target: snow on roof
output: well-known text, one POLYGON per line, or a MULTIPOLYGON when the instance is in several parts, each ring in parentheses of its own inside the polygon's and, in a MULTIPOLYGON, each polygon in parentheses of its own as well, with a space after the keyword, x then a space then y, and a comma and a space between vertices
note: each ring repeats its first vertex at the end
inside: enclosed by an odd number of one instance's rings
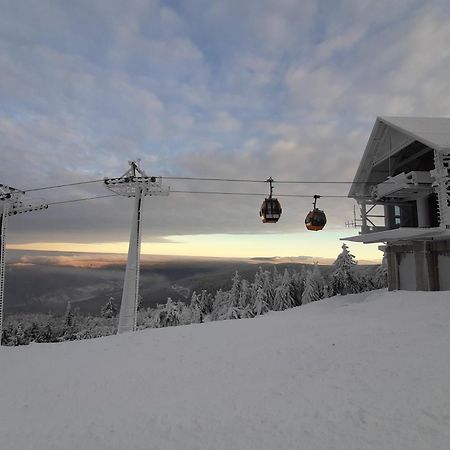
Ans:
POLYGON ((363 184, 373 182, 372 177, 373 173, 372 170, 381 142, 381 137, 384 133, 384 128, 389 127, 403 137, 403 141, 397 142, 397 146, 395 152, 400 151, 403 147, 408 145, 413 141, 418 141, 433 149, 442 150, 450 147, 450 117, 401 117, 379 116, 376 120, 348 195, 356 198, 367 195, 367 190, 363 184))
POLYGON ((439 149, 450 148, 450 117, 399 117, 381 116, 380 120, 398 130, 435 149, 439 149))
POLYGON ((355 242, 371 243, 384 242, 407 241, 430 238, 437 239, 448 239, 450 236, 449 230, 436 227, 437 228, 427 228, 406 227, 358 235, 349 237, 341 238, 341 240, 345 240, 355 242))

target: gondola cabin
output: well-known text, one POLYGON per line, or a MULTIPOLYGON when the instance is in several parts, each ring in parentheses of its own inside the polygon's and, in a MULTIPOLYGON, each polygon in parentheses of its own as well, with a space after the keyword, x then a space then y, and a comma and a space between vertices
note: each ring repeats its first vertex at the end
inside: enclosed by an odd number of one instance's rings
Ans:
POLYGON ((326 216, 324 212, 316 207, 317 199, 321 197, 319 195, 315 195, 314 197, 313 210, 308 213, 305 219, 305 225, 308 230, 313 231, 319 231, 323 229, 327 222, 326 216))
POLYGON ((273 182, 275 181, 271 177, 265 181, 269 183, 270 189, 269 197, 264 200, 261 206, 260 212, 260 216, 263 223, 274 223, 278 222, 282 212, 281 204, 277 199, 272 197, 273 191, 273 182))
POLYGON ((282 208, 280 203, 278 199, 269 197, 264 200, 261 207, 260 214, 263 223, 276 223, 280 217, 282 212, 282 208))
POLYGON ((315 208, 306 215, 305 222, 306 228, 311 231, 319 231, 323 229, 326 224, 327 221, 325 213, 321 210, 315 208))

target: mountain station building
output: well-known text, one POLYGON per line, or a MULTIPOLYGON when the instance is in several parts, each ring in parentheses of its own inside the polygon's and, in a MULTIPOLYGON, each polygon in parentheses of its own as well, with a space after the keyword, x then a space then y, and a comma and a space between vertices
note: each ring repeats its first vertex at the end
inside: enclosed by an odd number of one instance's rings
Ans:
POLYGON ((384 243, 379 248, 384 251, 387 261, 389 290, 419 290, 423 291, 450 290, 450 118, 390 117, 378 117, 375 123, 348 196, 356 200, 361 209, 361 233, 343 240, 367 243, 384 243))

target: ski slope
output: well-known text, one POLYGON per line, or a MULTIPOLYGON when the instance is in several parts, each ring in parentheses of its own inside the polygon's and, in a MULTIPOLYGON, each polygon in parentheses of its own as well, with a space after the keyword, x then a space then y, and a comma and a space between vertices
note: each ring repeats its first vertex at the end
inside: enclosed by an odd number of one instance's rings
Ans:
POLYGON ((424 293, 378 291, 329 299, 254 319, 238 320, 143 331, 135 333, 84 341, 0 349, 0 447, 5 450, 24 450, 225 449, 315 449, 319 450, 412 449, 450 449, 450 292, 424 293))

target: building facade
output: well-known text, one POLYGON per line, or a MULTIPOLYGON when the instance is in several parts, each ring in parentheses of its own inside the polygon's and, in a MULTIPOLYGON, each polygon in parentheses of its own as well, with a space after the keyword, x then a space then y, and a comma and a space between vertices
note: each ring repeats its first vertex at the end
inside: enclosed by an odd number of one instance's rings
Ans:
POLYGON ((349 193, 349 197, 354 198, 360 207, 361 215, 361 233, 343 240, 367 243, 381 243, 380 249, 384 251, 388 266, 389 289, 422 290, 450 290, 450 118, 388 117, 378 117, 376 121, 349 193))

